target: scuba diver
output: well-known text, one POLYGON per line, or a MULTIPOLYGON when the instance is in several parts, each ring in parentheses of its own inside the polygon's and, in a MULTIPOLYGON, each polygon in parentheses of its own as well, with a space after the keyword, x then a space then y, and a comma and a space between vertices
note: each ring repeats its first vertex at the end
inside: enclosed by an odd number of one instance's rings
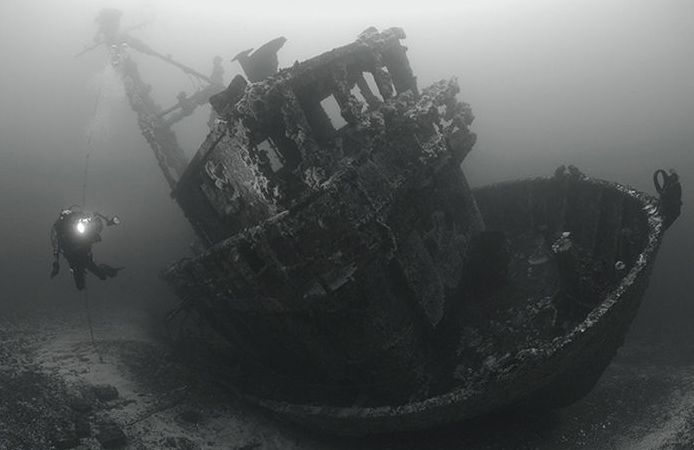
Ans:
POLYGON ((59 258, 61 253, 68 262, 74 279, 75 284, 78 290, 83 290, 85 286, 85 276, 87 269, 103 281, 109 277, 115 277, 123 267, 113 267, 106 264, 97 264, 93 259, 91 248, 93 244, 101 241, 100 233, 103 228, 104 220, 107 226, 116 225, 121 223, 117 216, 109 218, 99 213, 88 213, 73 207, 61 211, 58 218, 51 228, 51 240, 53 247, 54 260, 51 273, 51 279, 59 273, 59 258))
POLYGON ((664 219, 663 226, 666 231, 670 226, 680 215, 682 202, 681 200, 682 192, 678 174, 672 169, 667 171, 660 169, 654 172, 653 179, 656 189, 660 198, 659 206, 664 219))

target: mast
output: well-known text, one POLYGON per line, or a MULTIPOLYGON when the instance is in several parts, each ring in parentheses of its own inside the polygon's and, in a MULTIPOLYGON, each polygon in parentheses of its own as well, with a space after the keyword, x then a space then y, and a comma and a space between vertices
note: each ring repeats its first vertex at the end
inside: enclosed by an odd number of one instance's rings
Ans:
POLYGON ((154 50, 140 40, 129 35, 120 28, 121 11, 114 9, 103 9, 95 20, 98 28, 94 44, 78 54, 78 56, 102 45, 106 46, 109 56, 110 63, 120 75, 132 110, 137 114, 139 128, 148 143, 172 192, 188 164, 188 160, 170 126, 193 113, 197 107, 207 103, 210 96, 223 90, 223 74, 219 60, 215 59, 213 73, 209 77, 177 61, 154 50), (182 92, 178 94, 178 100, 175 105, 165 110, 155 103, 150 94, 152 87, 141 78, 136 62, 129 56, 129 49, 133 49, 143 54, 158 58, 207 84, 207 86, 189 96, 182 92))
POLYGON ((135 111, 138 117, 138 125, 154 154, 160 168, 171 190, 175 188, 177 181, 183 173, 187 164, 187 159, 172 130, 159 115, 160 108, 153 100, 149 94, 151 87, 142 81, 136 63, 126 55, 112 55, 116 52, 111 50, 113 63, 114 56, 120 59, 118 70, 120 72, 131 108, 135 111))

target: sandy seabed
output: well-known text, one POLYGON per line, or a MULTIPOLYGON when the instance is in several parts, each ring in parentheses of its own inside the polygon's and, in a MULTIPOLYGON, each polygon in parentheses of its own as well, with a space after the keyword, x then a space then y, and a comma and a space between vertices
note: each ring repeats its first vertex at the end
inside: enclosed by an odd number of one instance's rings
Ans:
POLYGON ((535 415, 492 417, 424 432, 357 438, 336 438, 289 426, 240 401, 221 383, 176 358, 169 343, 155 331, 159 319, 144 311, 115 309, 103 306, 91 309, 96 346, 92 345, 85 311, 36 310, 29 313, 3 313, 0 317, 0 450, 39 449, 92 449, 111 448, 144 449, 515 449, 694 449, 694 350, 690 360, 656 345, 629 340, 594 390, 584 400, 561 410, 535 415))

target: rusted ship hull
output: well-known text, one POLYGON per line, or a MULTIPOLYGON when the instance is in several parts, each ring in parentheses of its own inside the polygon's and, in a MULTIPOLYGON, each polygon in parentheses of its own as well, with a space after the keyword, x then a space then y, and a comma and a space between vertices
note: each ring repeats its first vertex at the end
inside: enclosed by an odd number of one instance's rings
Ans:
MULTIPOLYGON (((543 345, 532 348, 521 348, 482 377, 460 385, 447 392, 417 401, 392 406, 356 407, 341 407, 292 403, 246 395, 247 399, 291 422, 337 434, 357 435, 422 429, 459 421, 511 408, 538 407, 550 408, 564 405, 579 399, 592 388, 621 345, 641 302, 662 237, 662 219, 658 212, 656 200, 646 195, 620 185, 591 179, 571 182, 585 187, 585 193, 575 195, 567 213, 572 214, 571 208, 582 209, 587 216, 571 225, 580 233, 580 227, 595 228, 591 232, 597 239, 594 249, 611 247, 611 243, 600 240, 605 234, 615 236, 615 232, 623 227, 638 227, 640 235, 629 270, 589 312, 565 334, 546 341, 543 345), (600 202, 601 217, 590 217, 589 211, 596 211, 587 203, 592 199, 600 202), (618 223, 610 222, 604 215, 609 209, 619 211, 618 223), (630 217, 630 223, 621 222, 630 217)), ((487 226, 498 226, 511 233, 514 227, 528 227, 558 219, 558 208, 552 216, 541 217, 541 211, 551 204, 551 197, 540 193, 549 186, 554 190, 555 182, 549 179, 536 179, 491 186, 474 191, 487 226)))
MULTIPOLYGON (((459 88, 456 79, 438 81, 420 91, 406 55, 403 29, 365 30, 354 42, 278 71, 276 52, 286 39, 280 37, 239 60, 251 84, 239 75, 224 89, 221 59, 216 57, 209 77, 160 53, 120 29, 120 11, 104 10, 98 17, 97 45, 106 44, 111 64, 120 74, 139 125, 177 201, 196 233, 203 251, 170 266, 163 274, 188 309, 196 312, 211 326, 223 348, 222 373, 248 399, 292 422, 335 433, 360 434, 419 429, 462 420, 514 406, 550 407, 570 403, 590 390, 616 352, 638 307, 665 227, 656 200, 619 185, 587 178, 574 169, 560 170, 551 178, 514 182, 471 191, 460 166, 477 139, 469 127, 474 119, 470 106, 456 99, 459 88), (209 84, 189 95, 182 92, 167 110, 156 106, 129 50, 160 59, 209 84), (209 135, 188 164, 170 126, 209 100, 213 110, 209 135)), ((679 215, 679 203, 670 203, 667 225, 679 215)), ((655 184, 662 199, 668 177, 663 171, 663 185, 655 184)))

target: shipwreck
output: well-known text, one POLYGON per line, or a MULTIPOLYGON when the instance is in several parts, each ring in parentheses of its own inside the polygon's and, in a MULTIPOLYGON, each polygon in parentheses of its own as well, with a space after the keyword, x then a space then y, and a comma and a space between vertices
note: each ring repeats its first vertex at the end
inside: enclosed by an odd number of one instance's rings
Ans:
POLYGON ((551 176, 470 189, 460 165, 475 143, 470 106, 456 99, 459 89, 455 79, 441 81, 420 90, 407 59, 403 29, 367 29, 352 43, 277 71, 276 54, 284 38, 243 57, 248 80, 239 75, 224 87, 217 60, 209 77, 158 53, 119 28, 120 13, 106 10, 99 18, 98 44, 106 44, 111 64, 119 72, 140 125, 178 202, 205 249, 170 266, 162 274, 186 306, 201 316, 229 348, 229 365, 238 368, 229 381, 245 398, 290 421, 335 433, 358 434, 425 428, 514 407, 556 407, 578 400, 591 389, 618 349, 641 301, 668 218, 659 199, 621 185, 588 177, 572 167, 559 169, 551 176), (131 50, 162 58, 208 84, 193 95, 181 94, 175 106, 163 110, 149 97, 149 86, 141 80, 131 50), (169 126, 209 100, 214 110, 210 132, 191 161, 187 162, 169 126))

